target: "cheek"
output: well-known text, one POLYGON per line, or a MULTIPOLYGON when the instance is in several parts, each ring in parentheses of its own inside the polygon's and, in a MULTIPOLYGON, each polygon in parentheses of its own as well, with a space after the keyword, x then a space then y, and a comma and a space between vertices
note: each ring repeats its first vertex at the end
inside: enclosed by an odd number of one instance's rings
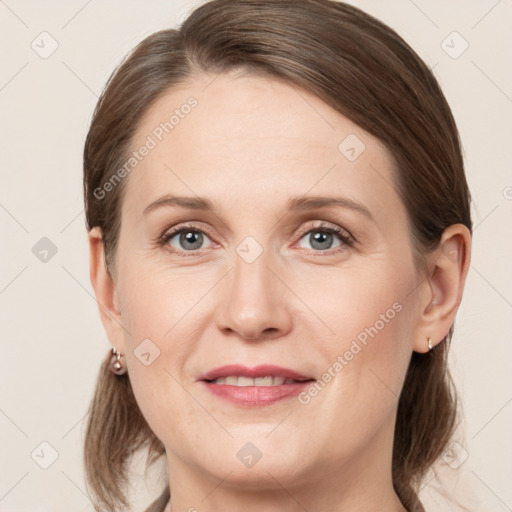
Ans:
POLYGON ((208 300, 200 300, 213 286, 207 276, 189 272, 179 273, 138 263, 125 266, 119 298, 125 329, 125 355, 133 391, 142 413, 157 436, 162 439, 171 430, 175 433, 182 430, 185 438, 189 427, 205 412, 198 409, 186 390, 189 384, 183 370, 193 354, 198 350, 197 343, 201 336, 200 331, 208 319, 208 300))
POLYGON ((414 305, 410 292, 413 287, 414 272, 390 267, 379 269, 377 264, 370 272, 338 272, 339 277, 329 280, 329 293, 318 294, 312 303, 317 307, 318 314, 334 333, 318 341, 311 349, 314 356, 322 355, 323 365, 321 378, 303 397, 302 403, 311 408, 311 414, 317 414, 324 418, 330 432, 325 433, 325 439, 331 439, 341 434, 352 441, 343 444, 357 446, 362 439, 370 439, 375 432, 395 411, 412 351, 412 336, 414 324, 414 305))
POLYGON ((208 277, 203 273, 194 272, 192 268, 178 271, 156 265, 145 264, 144 261, 135 261, 125 266, 120 295, 121 309, 123 313, 123 320, 129 331, 129 337, 132 348, 144 338, 151 338, 158 344, 165 344, 167 338, 172 337, 175 329, 179 328, 178 324, 189 316, 197 315, 195 307, 211 286, 208 277))
MULTIPOLYGON (((394 259, 381 257, 373 260, 335 268, 321 269, 304 276, 292 284, 294 293, 303 300, 315 317, 318 325, 318 347, 324 352, 330 353, 326 348, 332 347, 332 353, 337 355, 339 350, 348 350, 353 340, 370 352, 387 351, 389 347, 400 343, 407 338, 404 333, 409 332, 412 318, 410 314, 410 293, 414 286, 414 273, 407 261, 399 264, 390 262, 394 259)), ((297 324, 296 328, 300 330, 303 326, 297 324)))

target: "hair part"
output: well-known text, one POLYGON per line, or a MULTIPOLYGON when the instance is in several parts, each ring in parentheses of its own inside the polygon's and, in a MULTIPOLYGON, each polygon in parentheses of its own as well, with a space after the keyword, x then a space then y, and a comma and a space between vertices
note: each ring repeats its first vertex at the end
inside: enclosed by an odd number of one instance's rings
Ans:
MULTIPOLYGON (((87 230, 98 225, 102 231, 107 269, 115 273, 115 258, 121 223, 121 209, 126 182, 125 178, 103 199, 94 194, 125 162, 141 119, 151 106, 168 91, 190 80, 199 73, 217 74, 240 68, 274 77, 309 91, 340 113, 383 142, 394 160, 393 184, 407 211, 415 261, 420 268, 426 254, 437 247, 444 229, 453 224, 462 223, 471 231, 470 201, 458 131, 449 106, 433 74, 420 58, 396 32, 375 18, 353 6, 328 0, 213 0, 194 10, 178 30, 162 30, 147 37, 130 53, 110 77, 96 107, 84 150, 84 196, 87 230)), ((418 485, 426 471, 441 454, 453 434, 457 415, 457 398, 448 369, 447 357, 454 326, 443 341, 427 354, 413 353, 399 400, 393 450, 393 485, 404 506, 413 511, 420 507, 417 495, 418 485)), ((126 504, 127 463, 136 449, 145 446, 149 449, 148 464, 164 453, 163 445, 148 426, 135 400, 128 375, 120 377, 110 373, 104 361, 90 409, 84 448, 86 477, 96 502, 96 510, 106 507, 111 512, 126 504)))

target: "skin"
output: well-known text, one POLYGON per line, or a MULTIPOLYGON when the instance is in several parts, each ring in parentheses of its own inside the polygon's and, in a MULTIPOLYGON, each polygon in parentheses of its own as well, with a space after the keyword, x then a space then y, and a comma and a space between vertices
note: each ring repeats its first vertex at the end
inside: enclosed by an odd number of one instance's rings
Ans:
POLYGON ((122 209, 122 223, 115 267, 111 275, 105 268, 101 233, 97 227, 90 231, 91 279, 108 339, 124 355, 135 396, 148 423, 166 448, 172 510, 297 512, 307 510, 384 512, 404 510, 392 487, 391 456, 398 398, 412 352, 427 352, 427 336, 436 344, 444 338, 453 322, 461 297, 470 257, 470 232, 459 223, 445 230, 439 248, 426 256, 429 276, 415 266, 407 214, 393 185, 393 159, 383 144, 306 91, 279 81, 237 71, 215 77, 201 74, 164 95, 142 118, 132 147, 137 148, 172 111, 194 96, 199 103, 128 175, 122 209), (251 366, 267 363, 288 367, 320 380, 330 367, 334 377, 306 404, 294 397, 262 408, 243 408, 214 396, 196 379, 206 371, 231 362, 251 366), (347 207, 326 207, 303 211, 286 210, 289 197, 343 196, 367 208, 372 218, 347 207), (366 327, 372 326, 397 302, 402 308, 339 372, 333 372, 332 366, 366 327), (215 212, 190 210, 174 206, 161 207, 143 216, 143 208, 165 194, 205 197, 219 203, 215 212), (190 221, 204 236, 201 248, 195 251, 177 235, 162 246, 155 241, 167 230, 190 221), (333 236, 322 250, 312 238, 321 222, 344 228, 356 241, 352 246, 333 236), (352 163, 337 148, 350 133, 364 142, 366 150, 352 163), (161 354, 147 367, 133 353, 145 338, 159 348, 161 354), (250 264, 235 249, 248 236, 253 237, 264 251, 250 264), (250 441, 263 457, 250 469, 240 462, 236 453, 250 441))

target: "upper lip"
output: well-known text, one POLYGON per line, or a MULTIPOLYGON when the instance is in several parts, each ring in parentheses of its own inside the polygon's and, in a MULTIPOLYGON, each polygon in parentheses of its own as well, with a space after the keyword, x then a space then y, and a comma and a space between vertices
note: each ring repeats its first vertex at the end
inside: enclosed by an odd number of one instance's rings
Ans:
POLYGON ((313 377, 305 375, 290 369, 274 365, 266 364, 257 366, 252 368, 237 364, 231 364, 213 369, 200 376, 199 380, 214 380, 220 377, 235 376, 245 376, 253 378, 269 376, 280 376, 286 378, 303 381, 313 379, 313 377))

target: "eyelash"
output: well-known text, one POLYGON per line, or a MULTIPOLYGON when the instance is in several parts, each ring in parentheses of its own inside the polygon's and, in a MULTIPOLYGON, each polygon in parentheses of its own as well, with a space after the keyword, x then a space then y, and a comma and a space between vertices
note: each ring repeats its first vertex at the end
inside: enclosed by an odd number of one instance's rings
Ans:
MULTIPOLYGON (((333 249, 331 249, 312 251, 321 255, 329 255, 342 251, 344 246, 353 247, 355 240, 349 232, 342 228, 322 222, 320 225, 314 226, 309 226, 299 231, 297 235, 300 241, 306 234, 313 232, 325 232, 337 235, 343 244, 333 249)), ((209 233, 192 224, 188 224, 164 232, 158 240, 158 244, 162 246, 166 245, 169 241, 177 235, 183 232, 198 232, 206 235, 210 237, 209 233)), ((195 256, 199 250, 191 251, 184 251, 173 248, 169 251, 178 255, 191 256, 195 256)))

